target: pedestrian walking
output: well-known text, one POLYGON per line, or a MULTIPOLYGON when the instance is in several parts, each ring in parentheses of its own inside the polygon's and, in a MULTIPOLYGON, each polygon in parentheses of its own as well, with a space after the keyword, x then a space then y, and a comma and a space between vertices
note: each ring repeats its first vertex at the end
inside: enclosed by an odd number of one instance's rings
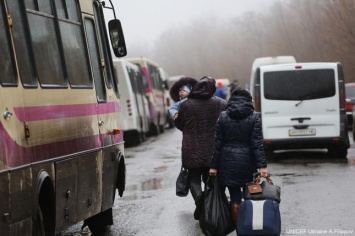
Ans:
POLYGON ((239 85, 239 83, 237 79, 234 79, 236 80, 232 80, 234 81, 232 82, 228 85, 229 89, 230 96, 232 95, 233 91, 237 89, 239 85))
POLYGON ((195 201, 196 207, 194 214, 194 218, 198 221, 203 205, 203 199, 202 182, 205 183, 208 177, 211 158, 213 154, 214 144, 214 139, 216 122, 221 112, 226 109, 226 101, 220 98, 213 96, 216 90, 215 80, 213 78, 205 76, 199 80, 197 84, 193 88, 186 102, 181 104, 175 124, 178 129, 182 131, 182 166, 188 169, 189 173, 189 186, 192 197, 195 201))
POLYGON ((228 101, 226 110, 221 113, 217 122, 213 157, 211 161, 211 168, 209 172, 211 176, 218 176, 220 185, 223 189, 227 187, 230 194, 230 204, 234 222, 236 225, 239 209, 239 205, 242 199, 241 188, 248 183, 253 181, 253 174, 259 170, 261 176, 267 177, 267 164, 263 144, 263 140, 260 117, 256 112, 255 114, 251 94, 246 90, 237 87, 232 94, 228 101))
POLYGON ((223 86, 222 82, 220 81, 217 82, 216 91, 214 95, 215 96, 222 98, 222 99, 226 100, 227 96, 227 93, 223 86))

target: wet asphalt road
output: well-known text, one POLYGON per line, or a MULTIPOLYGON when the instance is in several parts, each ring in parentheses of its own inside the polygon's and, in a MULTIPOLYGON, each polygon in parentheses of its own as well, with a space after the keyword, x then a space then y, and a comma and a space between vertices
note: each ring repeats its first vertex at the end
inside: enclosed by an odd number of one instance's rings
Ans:
MULTIPOLYGON (((307 151, 291 151, 275 153, 275 159, 268 162, 268 170, 274 183, 281 187, 281 202, 280 206, 282 222, 282 235, 355 235, 355 145, 351 140, 351 147, 348 152, 348 159, 337 159, 327 154, 325 150, 307 151)), ((116 197, 115 204, 113 208, 114 224, 104 235, 109 236, 192 236, 202 236, 198 221, 193 219, 194 204, 191 194, 186 197, 176 197, 175 192, 175 181, 180 169, 181 132, 175 129, 166 131, 158 137, 153 137, 137 147, 130 147, 125 149, 127 172, 126 190, 122 198, 116 197)), ((82 233, 80 232, 81 222, 62 233, 61 235, 91 235, 86 227, 82 233)), ((352 132, 348 133, 352 138, 352 132)))

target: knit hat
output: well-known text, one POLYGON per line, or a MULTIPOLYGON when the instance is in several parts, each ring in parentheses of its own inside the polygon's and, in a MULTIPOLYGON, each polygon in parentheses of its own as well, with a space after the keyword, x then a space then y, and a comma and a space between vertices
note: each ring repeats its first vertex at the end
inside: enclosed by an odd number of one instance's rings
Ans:
POLYGON ((179 89, 179 91, 183 90, 187 92, 188 93, 190 93, 192 88, 193 87, 189 84, 187 84, 183 86, 179 89))

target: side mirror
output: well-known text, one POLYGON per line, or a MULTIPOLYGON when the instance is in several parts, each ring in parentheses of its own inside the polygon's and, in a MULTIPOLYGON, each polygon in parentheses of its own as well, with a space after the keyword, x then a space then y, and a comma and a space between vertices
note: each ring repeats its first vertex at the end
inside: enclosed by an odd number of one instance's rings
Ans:
POLYGON ((116 57, 123 57, 127 55, 127 51, 125 41, 123 32, 121 24, 119 20, 118 19, 114 19, 114 20, 109 21, 108 25, 109 29, 109 33, 113 50, 116 57))

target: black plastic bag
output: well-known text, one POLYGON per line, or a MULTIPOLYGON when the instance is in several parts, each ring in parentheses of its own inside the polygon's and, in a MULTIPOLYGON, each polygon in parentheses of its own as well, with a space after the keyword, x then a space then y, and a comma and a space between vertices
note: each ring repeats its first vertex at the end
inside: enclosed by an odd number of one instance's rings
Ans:
POLYGON ((176 195, 180 197, 185 197, 188 195, 189 189, 188 172, 188 170, 182 167, 178 177, 176 181, 176 195))
POLYGON ((235 229, 235 225, 232 218, 230 207, 228 200, 225 193, 221 189, 219 185, 217 177, 209 177, 206 186, 204 205, 200 219, 199 223, 202 230, 205 235, 210 236, 224 236, 234 231, 235 229))

